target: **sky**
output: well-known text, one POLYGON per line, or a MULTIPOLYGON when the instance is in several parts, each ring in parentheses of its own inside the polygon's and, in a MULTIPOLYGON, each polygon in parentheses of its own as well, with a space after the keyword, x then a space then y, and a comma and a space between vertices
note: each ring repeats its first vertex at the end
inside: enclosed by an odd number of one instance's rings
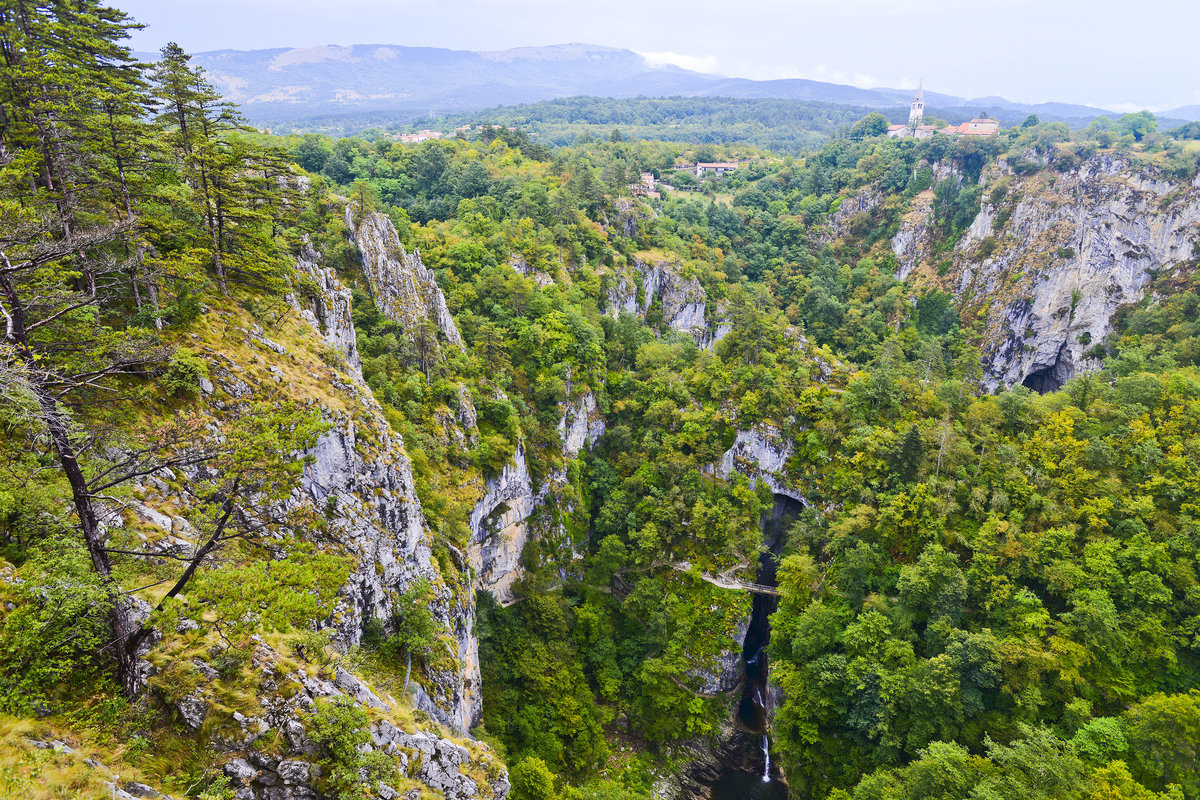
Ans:
POLYGON ((865 87, 914 88, 922 78, 927 89, 967 97, 1000 96, 1020 102, 1062 101, 1127 111, 1145 108, 1155 111, 1200 103, 1200 0, 773 0, 166 0, 109 0, 149 27, 133 36, 134 49, 152 51, 171 40, 190 51, 362 44, 387 44, 482 50, 579 42, 631 49, 653 61, 715 74, 756 79, 807 78, 865 87))

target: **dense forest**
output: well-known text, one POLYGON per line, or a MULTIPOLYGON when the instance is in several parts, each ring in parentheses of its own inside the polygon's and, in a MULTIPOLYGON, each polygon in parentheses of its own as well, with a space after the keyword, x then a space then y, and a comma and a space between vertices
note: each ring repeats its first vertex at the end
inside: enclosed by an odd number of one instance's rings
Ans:
POLYGON ((1177 187, 1160 205, 1183 201, 1200 168, 1194 130, 1161 131, 1145 111, 1072 129, 1031 118, 992 137, 886 138, 884 117, 787 103, 693 102, 669 140, 641 131, 674 101, 626 101, 620 115, 596 119, 579 100, 556 104, 555 128, 492 128, 408 147, 387 138, 276 137, 247 128, 176 45, 142 66, 123 43, 134 22, 95 0, 11 3, 0 11, 0 307, 5 325, 0 374, 0 794, 16 797, 113 797, 119 779, 82 762, 81 751, 172 795, 206 798, 459 796, 428 778, 429 749, 383 746, 382 726, 451 743, 481 789, 507 766, 512 800, 658 797, 697 752, 729 735, 741 687, 724 686, 716 665, 739 658, 752 599, 712 578, 754 582, 760 552, 777 568, 778 607, 770 617, 770 749, 791 796, 802 798, 1063 798, 1200 799, 1200 270, 1200 251, 1155 271, 1141 301, 1121 307, 1112 335, 1088 345, 1098 368, 1041 395, 1021 386, 987 390, 983 366, 988 302, 955 296, 949 258, 988 202, 999 209, 976 260, 1003 246, 1008 184, 983 181, 991 173, 1050 181, 1103 158, 1177 187), (396 580, 384 615, 343 602, 351 575, 399 575, 342 536, 349 500, 308 490, 326 444, 348 419, 394 472, 410 469, 429 569, 396 580), (473 589, 471 508, 520 459, 539 498, 509 602, 473 589), (432 273, 462 344, 432 322, 396 319, 367 270, 361 230, 374 219, 432 273), (473 608, 483 712, 469 738, 422 705, 461 664, 445 608, 473 608), (746 432, 767 432, 788 455, 774 478, 805 501, 773 543, 762 532, 779 494, 762 474, 715 468, 746 432), (345 352, 317 340, 300 316, 336 282, 345 287, 362 387, 345 352), (930 205, 932 246, 947 264, 900 279, 892 240, 920 202, 930 205), (605 427, 592 446, 569 452, 562 410, 589 397, 605 427), (282 791, 303 763, 302 788, 257 796, 240 770, 272 756, 282 791), (676 166, 711 158, 743 161, 734 174, 696 179, 676 166), (705 307, 691 328, 682 328, 668 284, 705 307), (646 171, 675 188, 648 199, 630 189, 646 171), (189 700, 203 687, 211 703, 202 724, 191 725, 189 700), (279 723, 288 699, 317 696, 279 723), (863 191, 879 196, 868 211, 850 208, 863 191))

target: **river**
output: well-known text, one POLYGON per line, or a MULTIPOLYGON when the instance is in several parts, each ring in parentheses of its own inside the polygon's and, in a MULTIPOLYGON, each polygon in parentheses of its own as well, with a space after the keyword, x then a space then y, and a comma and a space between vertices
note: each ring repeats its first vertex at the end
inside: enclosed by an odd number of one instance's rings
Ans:
MULTIPOLYGON (((737 724, 740 729, 755 736, 745 737, 746 749, 754 748, 759 752, 745 752, 737 759, 737 764, 723 773, 712 787, 711 800, 784 800, 789 789, 771 762, 770 751, 769 723, 772 697, 769 675, 770 616, 776 609, 778 599, 772 595, 752 594, 752 613, 742 650, 744 669, 743 694, 737 710, 737 724), (746 769, 747 765, 755 765, 753 772, 746 769)), ((784 546, 784 532, 803 507, 796 501, 778 494, 773 509, 763 520, 763 538, 768 548, 759 556, 756 582, 769 586, 776 586, 776 557, 784 546)))

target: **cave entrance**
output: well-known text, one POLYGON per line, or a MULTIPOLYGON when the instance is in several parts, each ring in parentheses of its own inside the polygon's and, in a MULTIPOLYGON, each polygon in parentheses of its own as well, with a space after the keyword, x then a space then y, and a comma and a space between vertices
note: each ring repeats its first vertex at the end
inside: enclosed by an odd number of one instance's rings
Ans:
POLYGON ((1061 388, 1063 382, 1056 377, 1055 372, 1055 367, 1051 366, 1031 373, 1023 380, 1021 385, 1035 392, 1042 394, 1056 391, 1061 388))
POLYGON ((1074 369, 1067 354, 1067 346, 1065 342, 1060 348, 1054 363, 1044 368, 1033 371, 1024 378, 1021 385, 1040 394, 1058 391, 1073 375, 1074 369))

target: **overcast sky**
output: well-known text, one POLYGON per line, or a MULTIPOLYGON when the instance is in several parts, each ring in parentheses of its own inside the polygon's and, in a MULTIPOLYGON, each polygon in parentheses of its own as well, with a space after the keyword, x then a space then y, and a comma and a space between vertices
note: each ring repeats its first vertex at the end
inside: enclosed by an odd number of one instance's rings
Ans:
POLYGON ((577 42, 630 48, 651 58, 710 73, 759 79, 803 77, 869 87, 913 87, 923 77, 927 88, 967 97, 997 95, 1022 102, 1058 101, 1083 103, 1121 110, 1162 109, 1200 103, 1200 0, 767 0, 327 0, 109 0, 149 27, 132 40, 138 50, 154 50, 172 39, 190 51, 313 46, 323 44, 390 44, 480 50, 577 42))

